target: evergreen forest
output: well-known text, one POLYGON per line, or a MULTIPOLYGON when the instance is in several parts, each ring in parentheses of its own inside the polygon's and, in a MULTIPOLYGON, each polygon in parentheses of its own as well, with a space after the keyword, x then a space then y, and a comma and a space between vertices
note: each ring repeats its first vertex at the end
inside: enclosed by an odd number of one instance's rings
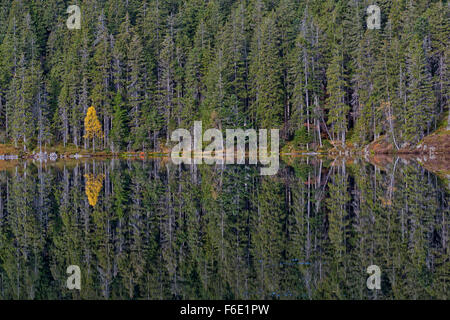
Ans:
POLYGON ((336 143, 351 144, 359 148, 384 136, 396 149, 418 142, 437 128, 448 109, 449 64, 449 5, 447 1, 327 0, 84 0, 0 0, 0 142, 29 152, 57 145, 85 149, 92 147, 113 152, 128 151, 160 151, 167 148, 171 132, 178 128, 191 128, 194 121, 202 120, 205 128, 276 128, 280 129, 282 146, 290 144, 299 149, 317 149, 336 143), (69 29, 67 7, 74 4, 81 8, 81 29, 69 29), (381 29, 369 29, 367 7, 377 4, 381 12, 381 29), (88 132, 85 119, 90 107, 94 107, 98 121, 96 133, 88 132))

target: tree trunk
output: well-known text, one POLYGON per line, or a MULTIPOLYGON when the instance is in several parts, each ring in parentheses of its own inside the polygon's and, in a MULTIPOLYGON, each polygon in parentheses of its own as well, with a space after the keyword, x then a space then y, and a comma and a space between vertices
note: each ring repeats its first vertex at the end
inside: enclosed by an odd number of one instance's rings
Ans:
POLYGON ((450 110, 449 113, 447 121, 447 130, 450 130, 450 110))

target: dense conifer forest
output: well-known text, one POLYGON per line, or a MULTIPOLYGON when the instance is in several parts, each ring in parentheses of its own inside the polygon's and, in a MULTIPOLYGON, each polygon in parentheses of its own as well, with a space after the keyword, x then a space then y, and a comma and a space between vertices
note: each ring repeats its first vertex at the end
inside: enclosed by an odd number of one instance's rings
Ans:
POLYGON ((450 10, 448 1, 394 0, 0 0, 0 160, 10 150, 7 161, 0 161, 0 299, 390 299, 448 299, 450 272, 450 186, 448 113, 450 10), (191 130, 195 121, 202 121, 202 129, 280 129, 281 162, 276 175, 261 175, 257 165, 176 165, 165 157, 147 157, 149 152, 162 153, 171 149, 171 133, 180 128, 191 130), (365 157, 316 156, 311 150, 322 152, 365 150, 381 141, 394 151, 413 148, 439 133, 443 153, 410 156, 372 155, 365 157), (367 286, 367 266, 378 265, 382 273, 381 289, 373 290, 367 286), (67 287, 67 266, 80 266, 81 290, 67 287), (368 6, 377 4, 381 13, 380 29, 368 29, 368 6), (68 29, 71 5, 80 6, 81 29, 68 29), (129 152, 130 157, 90 157, 91 150, 104 154, 129 152), (67 153, 29 159, 33 153, 57 150, 67 153), (283 150, 309 151, 302 157, 293 157, 283 150), (79 153, 76 161, 65 156, 72 151, 79 153))
POLYGON ((418 142, 437 127, 448 108, 449 50, 449 5, 447 1, 273 0, 144 0, 87 0, 83 1, 43 0, 0 0, 0 143, 13 145, 26 151, 57 145, 87 149, 95 143, 97 148, 112 151, 158 151, 166 148, 171 132, 178 128, 191 128, 194 121, 202 120, 206 128, 280 128, 283 145, 290 144, 297 148, 319 148, 330 143, 351 143, 359 148, 383 136, 397 148, 418 142), (66 27, 68 5, 74 4, 81 8, 81 30, 71 30, 66 27), (381 10, 381 29, 367 29, 367 6, 377 4, 381 10), (95 110, 101 127, 98 134, 91 137, 85 126, 85 118, 91 105, 95 110))

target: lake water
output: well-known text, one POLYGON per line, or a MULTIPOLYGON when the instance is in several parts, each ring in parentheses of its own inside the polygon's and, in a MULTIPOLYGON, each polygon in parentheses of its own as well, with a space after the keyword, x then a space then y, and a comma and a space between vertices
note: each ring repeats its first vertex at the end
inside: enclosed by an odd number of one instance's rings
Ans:
POLYGON ((292 157, 281 163, 277 176, 261 176, 257 167, 249 165, 219 166, 174 166, 169 159, 131 160, 90 160, 46 162, 3 162, 0 174, 0 299, 318 299, 448 299, 450 291, 450 221, 448 179, 431 174, 415 162, 394 158, 377 166, 361 160, 328 159, 292 157), (79 265, 81 273, 81 290, 69 290, 66 286, 68 265, 79 265), (369 265, 378 265, 381 271, 381 290, 369 290, 366 283, 369 265))

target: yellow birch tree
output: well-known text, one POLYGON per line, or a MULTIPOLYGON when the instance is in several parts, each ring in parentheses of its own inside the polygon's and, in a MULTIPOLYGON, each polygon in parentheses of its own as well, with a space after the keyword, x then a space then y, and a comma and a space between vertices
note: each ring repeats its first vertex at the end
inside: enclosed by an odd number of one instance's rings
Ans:
POLYGON ((92 106, 88 108, 86 116, 84 121, 86 134, 85 133, 85 138, 90 139, 92 138, 93 148, 93 152, 95 152, 95 137, 101 138, 103 135, 101 125, 98 119, 95 108, 96 107, 92 106))

